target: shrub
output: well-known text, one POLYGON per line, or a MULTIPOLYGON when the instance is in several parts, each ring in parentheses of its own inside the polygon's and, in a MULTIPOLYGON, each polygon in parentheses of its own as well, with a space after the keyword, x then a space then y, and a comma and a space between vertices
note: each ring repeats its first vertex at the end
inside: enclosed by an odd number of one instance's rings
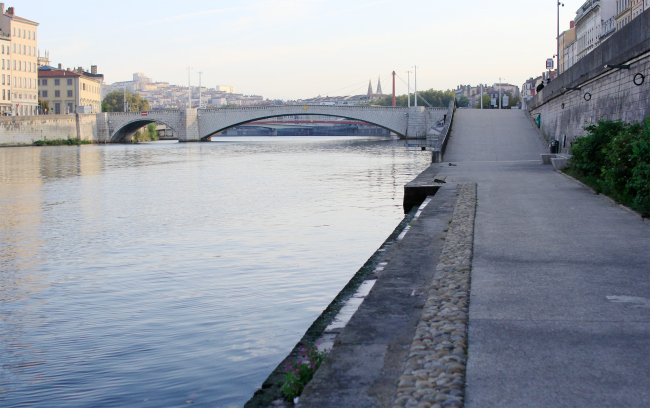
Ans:
POLYGON ((280 390, 286 399, 290 401, 299 396, 308 382, 313 378, 314 374, 319 367, 326 356, 327 352, 319 352, 316 346, 312 346, 308 348, 300 347, 298 359, 285 365, 285 376, 284 383, 280 390))
POLYGON ((640 212, 646 217, 650 215, 650 115, 642 124, 628 124, 618 121, 600 121, 596 124, 585 127, 588 134, 576 140, 573 145, 569 171, 597 190, 640 212))

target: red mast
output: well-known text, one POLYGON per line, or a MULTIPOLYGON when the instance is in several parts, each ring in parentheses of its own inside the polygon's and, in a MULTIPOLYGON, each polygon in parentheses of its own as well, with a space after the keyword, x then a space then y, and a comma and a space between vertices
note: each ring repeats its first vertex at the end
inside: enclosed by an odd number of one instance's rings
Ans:
POLYGON ((395 86, 395 72, 394 70, 392 74, 393 76, 393 85, 392 102, 392 106, 395 107, 396 107, 396 103, 395 86))

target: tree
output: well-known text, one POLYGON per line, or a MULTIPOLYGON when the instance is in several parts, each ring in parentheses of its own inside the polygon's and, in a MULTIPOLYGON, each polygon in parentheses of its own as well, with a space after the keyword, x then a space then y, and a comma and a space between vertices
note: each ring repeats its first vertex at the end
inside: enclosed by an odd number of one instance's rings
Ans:
POLYGON ((39 98, 38 101, 38 103, 40 107, 41 112, 44 113, 47 111, 49 111, 49 105, 47 101, 44 101, 39 98))
MULTIPOLYGON (((491 104, 491 97, 487 94, 484 93, 482 98, 483 100, 483 109, 489 109, 491 104)), ((477 109, 481 109, 481 106, 480 97, 479 100, 476 106, 474 107, 477 109)))
MULTIPOLYGON (((102 112, 124 112, 124 93, 120 91, 113 91, 105 97, 102 103, 102 112)), ((150 110, 149 101, 144 99, 138 94, 132 94, 126 90, 126 101, 128 104, 128 110, 132 112, 146 111, 150 110)))
MULTIPOLYGON (((422 99, 427 101, 432 107, 448 107, 449 103, 455 100, 455 92, 451 90, 441 91, 430 89, 430 90, 418 92, 418 106, 426 106, 422 99)), ((392 106, 392 96, 389 96, 370 103, 373 105, 386 106, 392 106)), ((406 107, 408 103, 407 95, 402 95, 400 96, 396 96, 396 106, 406 107)), ((415 102, 415 95, 411 93, 411 106, 414 106, 415 102)))
POLYGON ((462 95, 458 100, 458 106, 461 107, 467 107, 470 105, 470 101, 468 97, 464 95, 462 95))
POLYGON ((519 96, 514 96, 511 94, 509 94, 509 100, 508 107, 512 107, 517 106, 517 105, 521 100, 519 96))

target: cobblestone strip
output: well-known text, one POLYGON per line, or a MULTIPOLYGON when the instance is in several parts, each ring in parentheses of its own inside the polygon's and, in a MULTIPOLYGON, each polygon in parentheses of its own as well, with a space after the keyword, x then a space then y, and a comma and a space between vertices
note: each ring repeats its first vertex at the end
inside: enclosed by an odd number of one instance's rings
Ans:
POLYGON ((425 408, 462 407, 464 403, 464 390, 466 362, 469 295, 471 265, 473 250, 474 222, 476 207, 476 184, 458 184, 458 197, 453 216, 429 291, 428 297, 413 341, 404 372, 400 379, 393 408, 425 408))

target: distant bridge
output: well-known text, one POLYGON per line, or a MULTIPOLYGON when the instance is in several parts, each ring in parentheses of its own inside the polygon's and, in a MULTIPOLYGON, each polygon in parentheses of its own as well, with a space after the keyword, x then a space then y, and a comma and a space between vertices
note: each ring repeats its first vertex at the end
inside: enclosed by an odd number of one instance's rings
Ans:
POLYGON ((213 136, 230 128, 264 119, 285 116, 309 115, 330 116, 365 122, 384 128, 402 137, 413 138, 424 138, 429 130, 448 114, 448 108, 348 106, 285 105, 283 106, 232 108, 215 109, 211 110, 193 109, 166 111, 115 113, 102 113, 97 115, 97 129, 101 139, 117 143, 130 140, 136 131, 150 123, 164 124, 171 129, 181 142, 208 141, 213 136))

